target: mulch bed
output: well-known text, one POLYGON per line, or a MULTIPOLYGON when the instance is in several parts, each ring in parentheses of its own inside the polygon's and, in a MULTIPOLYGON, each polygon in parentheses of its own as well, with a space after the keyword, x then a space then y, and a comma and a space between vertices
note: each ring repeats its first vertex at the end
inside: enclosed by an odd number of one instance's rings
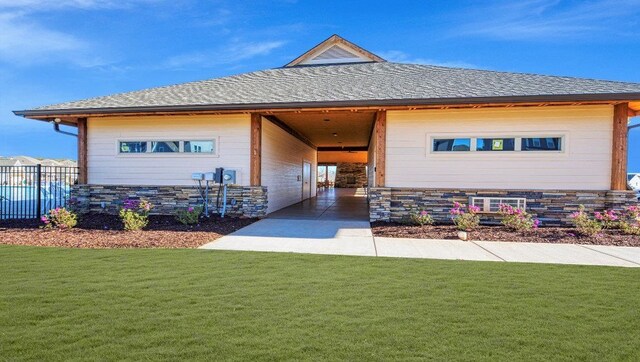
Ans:
MULTIPOLYGON (((591 237, 577 235, 575 229, 559 227, 543 227, 528 233, 522 233, 511 231, 502 226, 481 226, 469 233, 470 240, 485 241, 525 242, 542 243, 573 244, 628 246, 640 246, 640 236, 628 235, 623 234, 616 230, 605 230, 601 234, 591 237)), ((458 239, 456 228, 452 225, 416 226, 393 223, 375 222, 372 225, 373 235, 381 237, 429 239, 458 239)))
POLYGON ((173 216, 150 215, 149 224, 143 231, 129 232, 124 231, 120 220, 116 215, 94 214, 82 215, 75 229, 63 231, 41 229, 42 223, 37 220, 0 220, 0 244, 81 248, 195 248, 233 232, 256 221, 256 219, 220 218, 216 216, 203 219, 200 224, 192 226, 186 226, 177 222, 173 216))

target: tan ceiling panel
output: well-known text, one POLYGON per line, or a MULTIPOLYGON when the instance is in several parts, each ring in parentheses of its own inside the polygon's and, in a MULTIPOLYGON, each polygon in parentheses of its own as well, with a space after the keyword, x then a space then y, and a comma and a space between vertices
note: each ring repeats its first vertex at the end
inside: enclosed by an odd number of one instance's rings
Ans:
POLYGON ((339 113, 289 113, 275 114, 276 117, 307 138, 314 144, 319 147, 357 147, 368 146, 369 138, 371 134, 375 113, 371 112, 341 112, 339 113))

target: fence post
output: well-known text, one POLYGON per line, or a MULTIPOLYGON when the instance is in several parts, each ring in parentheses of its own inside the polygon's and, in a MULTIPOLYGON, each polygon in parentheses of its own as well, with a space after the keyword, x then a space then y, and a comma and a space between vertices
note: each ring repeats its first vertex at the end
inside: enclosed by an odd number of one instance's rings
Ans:
POLYGON ((42 203, 41 196, 41 164, 37 164, 36 167, 36 173, 37 171, 36 180, 36 192, 37 206, 36 213, 37 219, 40 219, 42 215, 41 212, 42 205, 40 204, 42 203))

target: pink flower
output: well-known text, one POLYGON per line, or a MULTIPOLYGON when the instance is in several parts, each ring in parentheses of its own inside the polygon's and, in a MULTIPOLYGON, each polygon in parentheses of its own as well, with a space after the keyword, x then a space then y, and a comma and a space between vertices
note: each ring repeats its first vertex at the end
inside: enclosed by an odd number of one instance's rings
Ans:
POLYGON ((193 212, 194 210, 194 208, 193 207, 189 207, 188 210, 188 212, 193 212))

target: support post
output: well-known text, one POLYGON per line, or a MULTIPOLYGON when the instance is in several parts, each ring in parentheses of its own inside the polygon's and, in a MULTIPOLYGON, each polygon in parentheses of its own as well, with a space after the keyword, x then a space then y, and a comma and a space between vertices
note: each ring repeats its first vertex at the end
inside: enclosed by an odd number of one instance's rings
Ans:
POLYGON ((257 113, 251 113, 251 140, 250 171, 250 186, 261 186, 261 152, 262 130, 262 116, 257 113))
POLYGON ((628 143, 628 118, 629 110, 628 103, 622 103, 614 106, 613 123, 613 137, 611 180, 611 190, 621 191, 622 190, 627 190, 627 165, 628 143))
POLYGON ((376 160, 375 167, 375 187, 385 187, 386 159, 386 110, 381 110, 376 113, 375 125, 374 126, 375 131, 374 135, 375 139, 375 156, 376 160))
POLYGON ((87 144, 87 118, 77 118, 77 126, 78 132, 77 143, 78 151, 77 149, 78 157, 78 184, 88 184, 88 167, 87 144))

